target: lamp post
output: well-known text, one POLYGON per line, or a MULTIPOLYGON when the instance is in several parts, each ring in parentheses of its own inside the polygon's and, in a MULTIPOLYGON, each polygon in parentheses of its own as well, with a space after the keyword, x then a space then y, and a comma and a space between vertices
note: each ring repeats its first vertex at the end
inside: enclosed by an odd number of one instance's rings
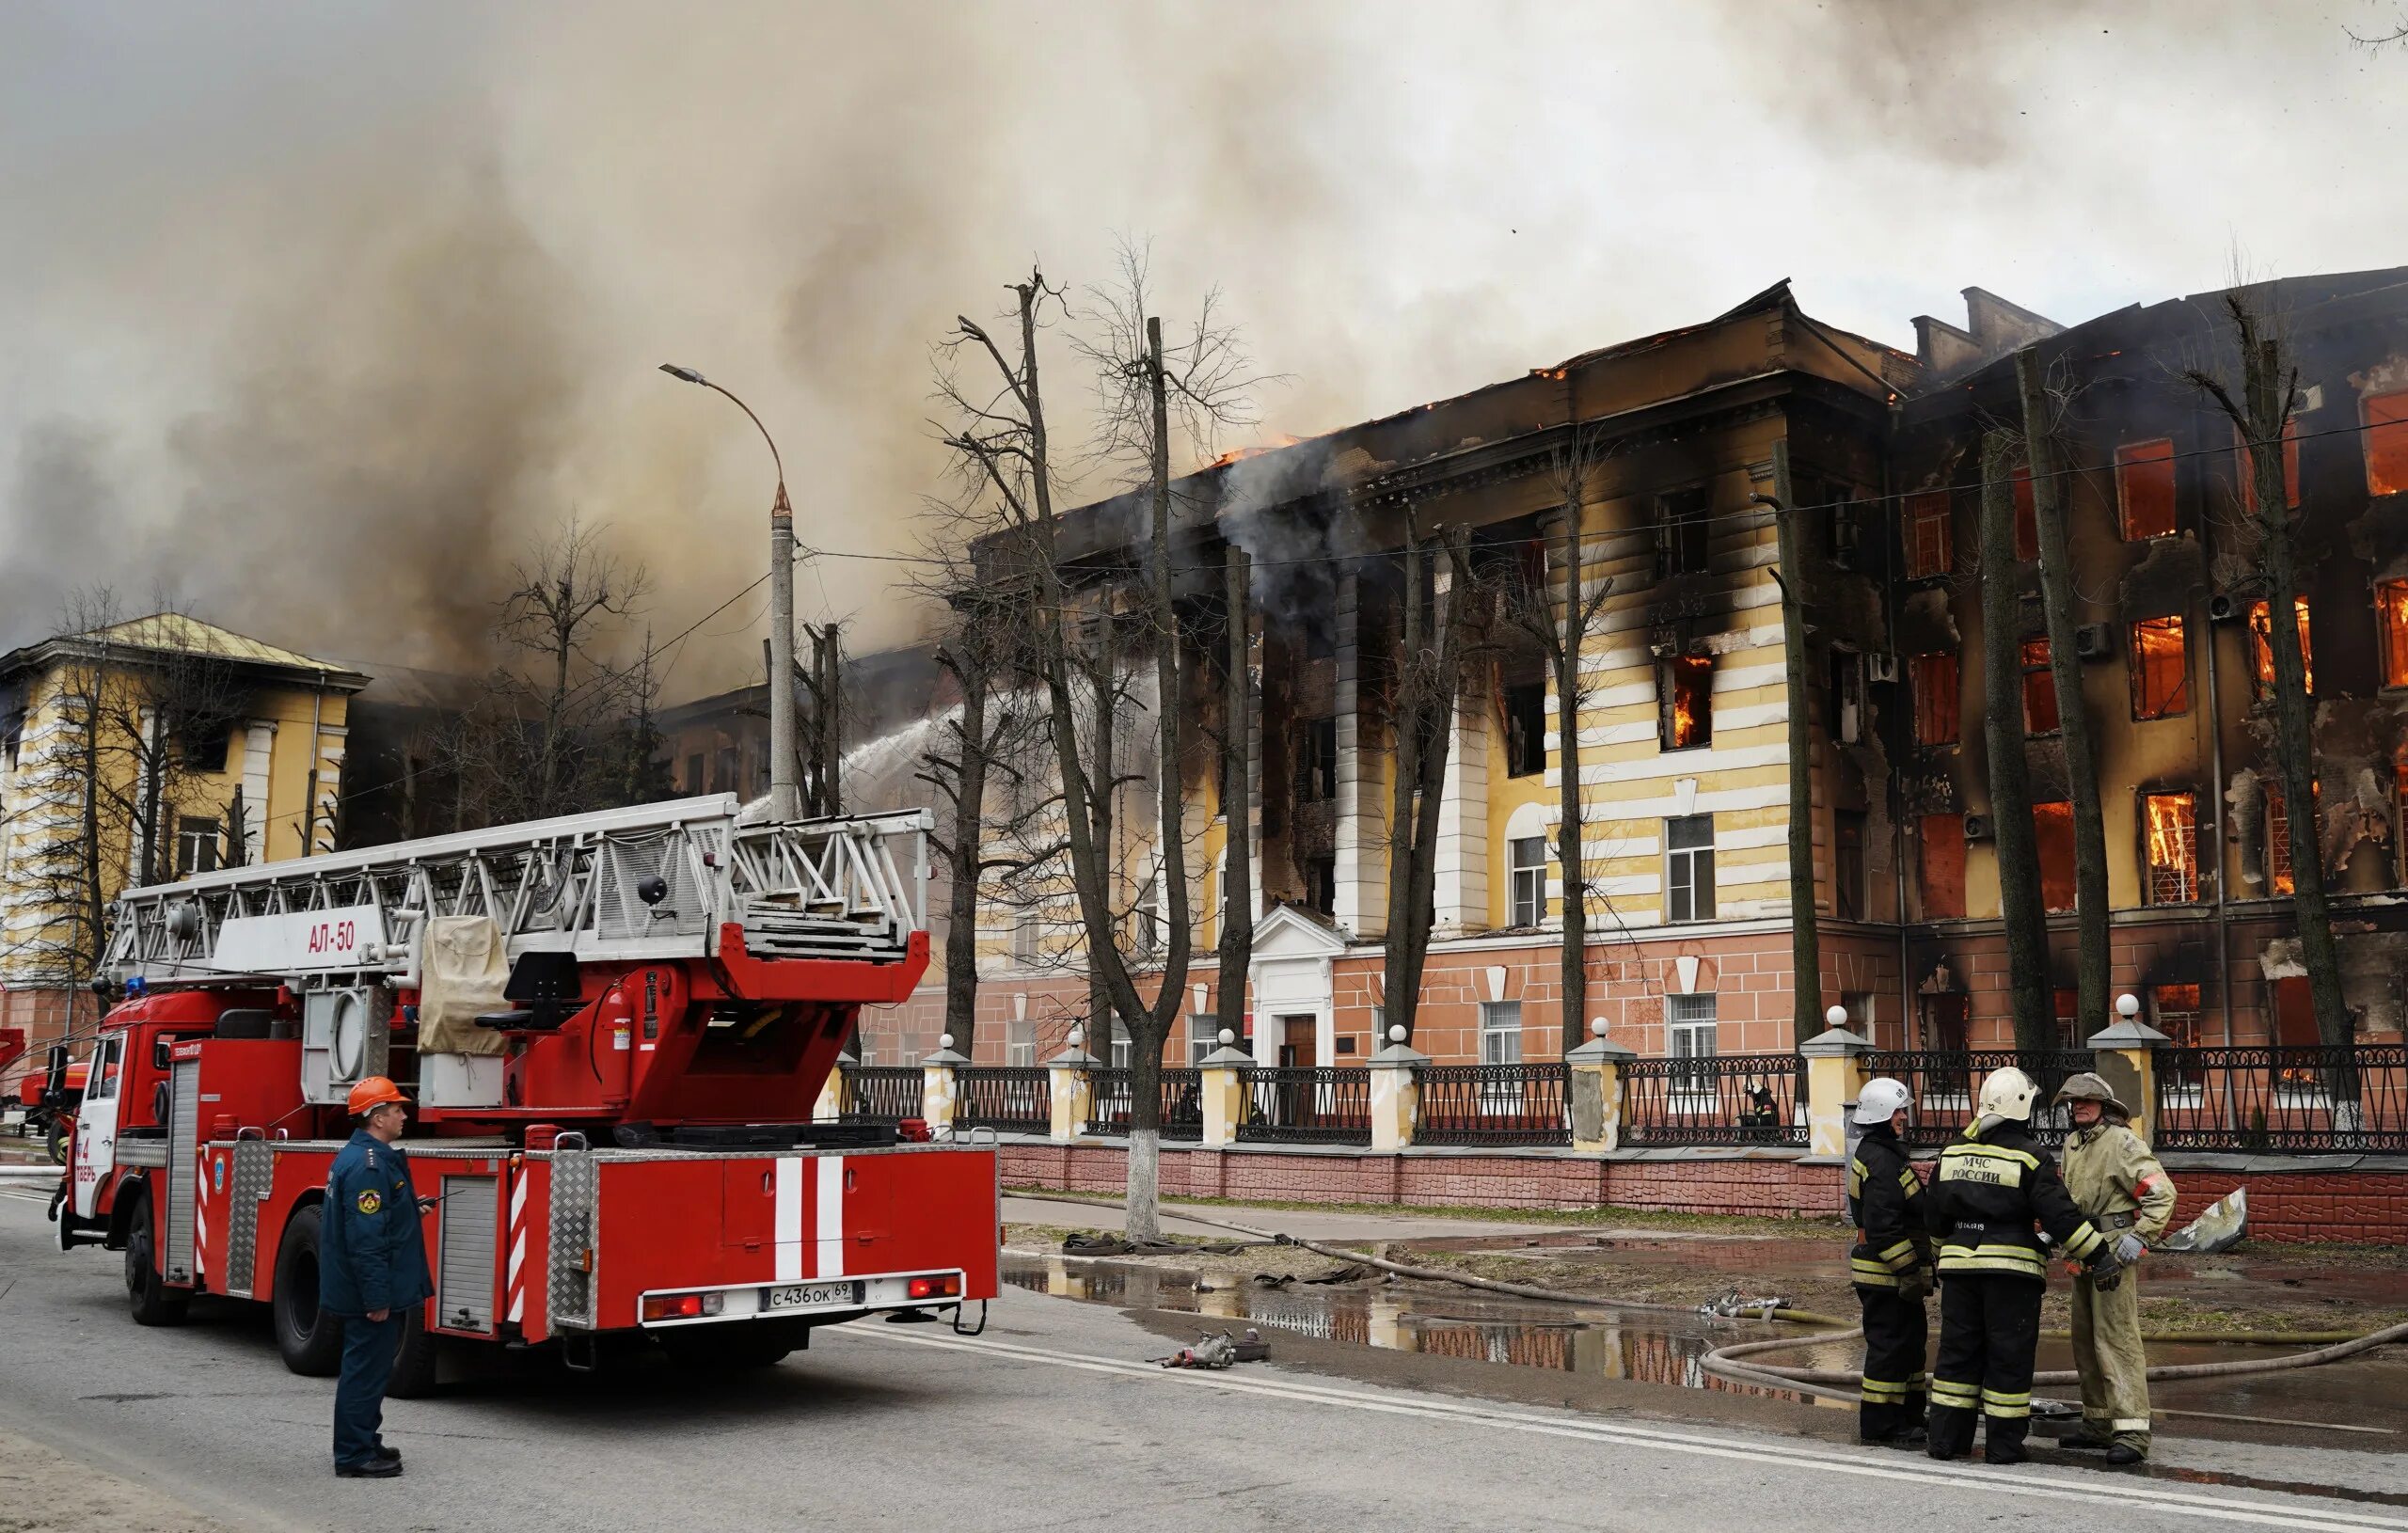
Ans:
POLYGON ((797 726, 793 683, 793 566, 795 545, 791 506, 784 481, 782 458, 774 441, 757 415, 737 395, 693 370, 663 363, 659 370, 676 379, 709 388, 728 398, 752 421, 771 451, 777 474, 776 491, 770 513, 770 590, 768 676, 770 779, 768 818, 776 823, 800 818, 797 764, 797 726))

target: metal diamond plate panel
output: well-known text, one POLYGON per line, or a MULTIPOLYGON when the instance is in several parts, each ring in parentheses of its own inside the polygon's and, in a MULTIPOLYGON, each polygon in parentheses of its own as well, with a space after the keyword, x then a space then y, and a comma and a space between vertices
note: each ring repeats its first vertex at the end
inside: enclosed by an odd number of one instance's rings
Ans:
POLYGON ((237 1143, 232 1153, 231 1192, 224 1209, 228 1224, 227 1292, 248 1297, 253 1293, 259 1205, 268 1197, 273 1178, 273 1152, 266 1140, 249 1139, 237 1143))
POLYGON ((594 1246, 598 1174, 595 1160, 590 1152, 554 1150, 551 1160, 551 1206, 547 1295, 549 1319, 555 1326, 593 1327, 594 1274, 583 1268, 583 1257, 594 1246))

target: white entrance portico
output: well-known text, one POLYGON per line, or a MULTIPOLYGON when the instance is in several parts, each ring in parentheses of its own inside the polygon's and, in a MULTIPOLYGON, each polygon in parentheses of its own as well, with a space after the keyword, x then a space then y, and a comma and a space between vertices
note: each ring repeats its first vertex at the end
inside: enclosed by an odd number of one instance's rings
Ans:
POLYGON ((1276 1066, 1291 1036, 1291 1022, 1300 1043, 1310 1019, 1311 1064, 1331 1065, 1334 1046, 1333 963, 1347 949, 1343 940, 1313 919, 1283 905, 1258 922, 1252 948, 1253 1031, 1252 1051, 1258 1064, 1276 1066))

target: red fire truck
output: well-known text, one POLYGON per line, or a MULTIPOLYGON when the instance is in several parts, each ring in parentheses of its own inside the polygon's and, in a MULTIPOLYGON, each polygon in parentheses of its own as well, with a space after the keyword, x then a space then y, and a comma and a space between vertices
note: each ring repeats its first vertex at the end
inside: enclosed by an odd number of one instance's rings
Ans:
POLYGON ((121 1250, 134 1320, 174 1324, 199 1293, 269 1304, 283 1361, 302 1374, 336 1371, 340 1328, 317 1308, 320 1205, 331 1162, 350 1132, 342 1103, 353 1083, 391 1076, 418 1101, 408 1149, 421 1195, 441 1200, 424 1218, 436 1291, 407 1329, 396 1391, 430 1387, 440 1345, 556 1346, 571 1367, 651 1350, 719 1367, 774 1363, 821 1325, 905 1310, 955 1321, 997 1292, 1000 1206, 994 1148, 930 1137, 923 1125, 844 1121, 825 1088, 862 1005, 905 999, 927 965, 926 814, 755 825, 732 796, 715 796, 218 872, 128 893, 117 902, 100 983, 119 998, 103 1021, 54 1213, 60 1246, 121 1250))

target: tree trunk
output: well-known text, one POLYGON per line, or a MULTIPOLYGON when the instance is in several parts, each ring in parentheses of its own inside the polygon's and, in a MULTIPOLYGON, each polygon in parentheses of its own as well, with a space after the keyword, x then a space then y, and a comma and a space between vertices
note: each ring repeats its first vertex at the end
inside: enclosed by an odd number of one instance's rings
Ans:
POLYGON ((2108 877, 2099 778, 2083 686, 2083 665, 2078 650, 2065 486, 2059 477, 2041 367, 2035 348, 2018 353, 2016 366, 2039 547, 2039 573, 2053 685, 2069 782, 2074 838, 2078 956, 2077 1041, 2083 1041, 2110 1021, 2110 969, 2108 877))
POLYGON ((1216 1002, 1216 1030, 1243 1037, 1253 935, 1250 761, 1252 730, 1247 646, 1251 623, 1248 555, 1233 545, 1227 551, 1225 568, 1226 645, 1225 719, 1221 744, 1226 856, 1221 892, 1221 928, 1218 935, 1219 982, 1216 1002))
POLYGON ((1773 443, 1775 514, 1783 632, 1788 804, 1787 839, 1794 999, 1793 1047, 1823 1032, 1814 846, 1814 767, 1811 705, 1801 570, 1786 437, 1773 443))
MULTIPOLYGON (((1107 595, 1097 618, 1096 648, 1089 656, 1087 682, 1094 713, 1091 745, 1096 769, 1089 781, 1090 821, 1092 837, 1106 858, 1117 861, 1117 852, 1114 838, 1117 814, 1117 710, 1118 692, 1116 668, 1117 645, 1116 618, 1107 595)), ((1087 1052, 1111 1063, 1115 1008, 1105 965, 1091 956, 1088 967, 1088 994, 1085 1043, 1087 1052)))
POLYGON ((1422 570, 1440 547, 1434 539, 1407 548, 1403 635, 1398 672, 1394 766, 1389 822, 1389 904, 1384 947, 1384 980, 1383 1043, 1402 1025, 1407 1044, 1414 1036, 1421 978, 1434 923, 1434 862, 1445 772, 1459 689, 1462 632, 1468 608, 1468 529, 1450 529, 1443 544, 1450 588, 1442 612, 1432 609, 1441 593, 1434 574, 1430 603, 1423 600, 1422 570))
POLYGON ((953 813, 949 852, 948 928, 945 956, 945 1031, 954 1036, 956 1051, 974 1060, 974 1027, 978 984, 976 943, 986 781, 988 776, 987 688, 982 678, 957 672, 962 686, 959 766, 953 783, 953 813))
POLYGON ((2009 477, 2009 450, 2004 435, 1992 431, 1982 444, 1981 603, 1983 617, 1985 727, 1989 768, 1989 799, 2007 956, 2016 1049, 2026 1053, 2057 1047, 2048 955, 2046 913, 2041 889, 2020 697, 2020 669, 2013 494, 2009 477))
POLYGON ((1562 891, 1560 967, 1561 1048, 1567 1053, 1586 1041, 1586 867, 1579 731, 1580 665, 1587 624, 1578 466, 1578 440, 1575 436, 1573 482, 1560 516, 1560 532, 1562 593, 1560 640, 1551 656, 1557 699, 1560 781, 1558 855, 1562 891))

